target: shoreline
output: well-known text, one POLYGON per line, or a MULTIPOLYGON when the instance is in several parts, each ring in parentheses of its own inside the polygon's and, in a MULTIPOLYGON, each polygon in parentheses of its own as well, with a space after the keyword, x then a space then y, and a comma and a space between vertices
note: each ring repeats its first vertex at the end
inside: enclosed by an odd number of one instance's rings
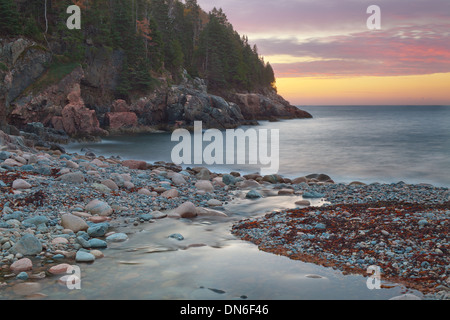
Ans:
MULTIPOLYGON (((126 232, 110 232, 118 222, 132 226, 164 219, 194 219, 198 217, 229 218, 220 208, 237 196, 251 200, 263 197, 281 197, 285 195, 298 196, 298 212, 308 212, 312 210, 327 210, 328 206, 310 207, 309 199, 326 198, 330 203, 357 203, 384 191, 373 191, 377 187, 392 191, 392 197, 398 196, 413 203, 445 202, 444 198, 449 196, 448 188, 404 184, 350 185, 334 182, 326 174, 308 178, 304 177, 292 180, 277 176, 241 175, 237 173, 225 174, 216 174, 203 167, 198 167, 187 170, 164 162, 151 164, 142 161, 122 160, 100 156, 93 157, 50 151, 29 152, 12 149, 0 152, 2 169, 1 174, 2 185, 0 229, 0 289, 13 287, 36 278, 55 277, 67 270, 67 264, 84 263, 81 256, 91 262, 102 257, 102 249, 117 241, 127 241, 126 232), (29 264, 30 256, 41 261, 45 270, 29 264), (26 234, 29 241, 20 241, 26 234), (90 201, 98 200, 95 207, 90 201)), ((235 224, 233 230, 249 221, 243 220, 235 224)), ((290 210, 284 210, 272 216, 281 216, 290 210)), ((444 220, 448 229, 448 212, 444 220)), ((240 239, 249 240, 246 235, 242 234, 240 239)), ((448 243, 440 249, 448 250, 448 243)), ((37 293, 36 291, 23 296, 31 296, 37 293)))

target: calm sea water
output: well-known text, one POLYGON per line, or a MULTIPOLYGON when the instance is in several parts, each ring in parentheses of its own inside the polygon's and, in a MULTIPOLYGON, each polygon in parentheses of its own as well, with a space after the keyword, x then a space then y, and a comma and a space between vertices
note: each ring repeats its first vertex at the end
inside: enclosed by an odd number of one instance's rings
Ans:
MULTIPOLYGON (((408 183, 428 183, 438 186, 450 186, 450 106, 303 106, 301 108, 311 113, 314 118, 273 122, 262 121, 258 127, 243 127, 243 129, 278 129, 280 134, 279 143, 279 174, 292 178, 315 173, 325 173, 338 182, 350 182, 356 180, 368 183, 374 182, 389 183, 401 181, 408 183)), ((119 155, 124 159, 138 159, 152 162, 160 160, 171 162, 171 150, 178 142, 171 142, 171 134, 164 133, 119 137, 107 137, 102 143, 92 144, 73 144, 68 146, 69 152, 80 152, 81 147, 89 147, 95 152, 106 156, 119 155)), ((217 172, 239 171, 243 173, 259 172, 261 165, 216 165, 210 166, 217 172)), ((257 146, 251 145, 240 152, 257 152, 257 146)), ((203 148, 210 143, 204 142, 203 148)))

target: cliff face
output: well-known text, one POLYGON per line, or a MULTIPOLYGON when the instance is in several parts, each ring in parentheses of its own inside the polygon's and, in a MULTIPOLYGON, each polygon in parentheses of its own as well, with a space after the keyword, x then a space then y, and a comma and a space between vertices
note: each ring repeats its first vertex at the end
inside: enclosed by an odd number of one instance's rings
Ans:
POLYGON ((87 47, 87 59, 83 66, 56 60, 57 56, 28 39, 19 38, 11 41, 0 40, 0 60, 2 64, 0 70, 0 113, 3 128, 16 128, 27 131, 30 123, 40 123, 49 130, 73 137, 92 137, 105 135, 112 131, 135 130, 151 127, 169 128, 188 127, 198 120, 204 122, 204 127, 225 128, 233 128, 245 124, 254 124, 256 120, 287 118, 311 118, 309 114, 291 105, 274 91, 268 90, 262 93, 230 93, 221 97, 208 93, 206 83, 200 78, 191 79, 185 71, 180 83, 176 85, 169 85, 170 78, 159 78, 159 83, 153 90, 146 92, 127 101, 115 98, 114 92, 119 80, 119 76, 123 61, 123 52, 91 47, 87 47))

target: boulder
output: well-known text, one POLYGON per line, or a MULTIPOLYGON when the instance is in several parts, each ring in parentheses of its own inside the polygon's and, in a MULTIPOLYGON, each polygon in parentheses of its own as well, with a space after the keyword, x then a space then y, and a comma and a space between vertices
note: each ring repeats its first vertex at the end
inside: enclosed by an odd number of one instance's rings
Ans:
POLYGON ((95 110, 91 110, 85 107, 83 100, 81 97, 81 93, 79 84, 75 84, 73 90, 68 96, 69 103, 61 110, 63 128, 68 135, 75 136, 92 136, 105 135, 108 133, 100 128, 99 122, 97 118, 95 110))
POLYGON ((112 112, 110 113, 106 113, 105 118, 106 121, 110 129, 116 130, 118 129, 125 128, 134 127, 138 125, 138 119, 136 113, 132 112, 112 112))

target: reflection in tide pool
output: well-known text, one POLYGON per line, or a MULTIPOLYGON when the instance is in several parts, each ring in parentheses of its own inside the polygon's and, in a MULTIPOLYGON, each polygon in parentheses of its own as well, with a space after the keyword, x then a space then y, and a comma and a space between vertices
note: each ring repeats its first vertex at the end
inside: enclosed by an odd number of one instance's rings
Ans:
POLYGON ((269 212, 277 208, 292 208, 297 197, 272 197, 256 200, 241 199, 231 203, 225 209, 230 218, 203 219, 182 219, 178 220, 167 218, 150 223, 146 222, 132 227, 119 225, 115 230, 120 232, 127 231, 130 239, 125 242, 112 244, 103 251, 105 257, 97 260, 92 264, 78 264, 81 268, 81 290, 70 290, 58 283, 58 276, 51 276, 39 281, 44 285, 41 292, 51 299, 131 299, 136 300, 187 299, 191 300, 208 299, 300 300, 305 299, 387 299, 405 293, 405 287, 397 286, 391 289, 369 290, 366 285, 366 278, 361 276, 345 275, 338 271, 260 251, 255 245, 235 238, 230 232, 233 222, 255 215, 255 210, 260 213, 269 212), (174 233, 181 233, 185 239, 181 241, 167 237, 174 233))

